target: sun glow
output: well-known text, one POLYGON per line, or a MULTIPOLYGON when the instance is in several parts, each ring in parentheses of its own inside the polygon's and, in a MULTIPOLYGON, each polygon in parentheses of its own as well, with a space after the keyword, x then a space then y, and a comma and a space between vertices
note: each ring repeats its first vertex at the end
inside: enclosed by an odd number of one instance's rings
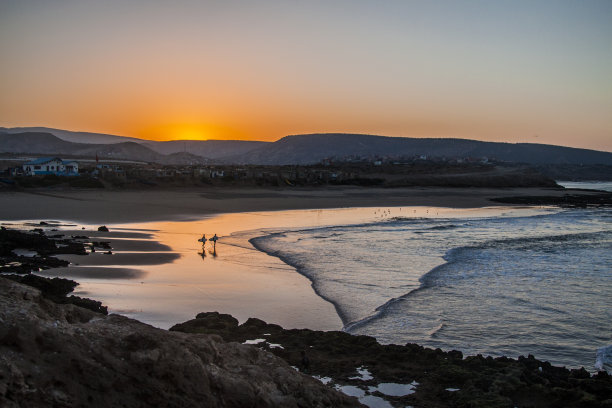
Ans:
POLYGON ((149 127, 139 132, 142 138, 159 141, 182 140, 207 140, 215 137, 205 125, 199 124, 173 123, 175 124, 166 124, 149 127))
POLYGON ((183 128, 178 130, 171 135, 172 139, 187 140, 205 140, 209 139, 205 132, 200 129, 194 128, 183 128))
POLYGON ((139 131, 134 132, 141 138, 159 141, 182 140, 238 139, 245 139, 245 135, 241 132, 229 127, 205 123, 169 123, 146 127, 139 131))
POLYGON ((609 79, 612 1, 561 2, 488 2, 485 8, 479 2, 435 1, 352 2, 348 13, 343 2, 256 2, 227 2, 183 1, 180 7, 171 7, 169 2, 140 0, 107 2, 85 1, 81 2, 32 0, 28 1, 0 1, 0 54, 3 58, 0 79, 0 127, 37 126, 120 135, 160 141, 180 139, 275 141, 290 134, 342 132, 412 137, 453 137, 502 142, 529 142, 612 150, 612 83, 609 79))

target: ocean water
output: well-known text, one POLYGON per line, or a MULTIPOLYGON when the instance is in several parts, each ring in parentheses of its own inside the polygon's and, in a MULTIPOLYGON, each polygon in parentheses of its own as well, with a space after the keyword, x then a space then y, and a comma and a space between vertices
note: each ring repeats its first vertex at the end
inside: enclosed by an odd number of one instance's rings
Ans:
POLYGON ((558 184, 566 188, 577 189, 588 189, 601 190, 605 191, 612 192, 612 181, 589 181, 583 182, 561 181, 557 181, 557 185, 558 184))
MULTIPOLYGON (((554 364, 595 370, 597 349, 612 346, 612 209, 545 209, 526 215, 510 214, 492 217, 414 217, 406 207, 403 216, 387 216, 386 210, 379 210, 380 219, 356 225, 340 225, 279 231, 250 239, 256 248, 278 257, 310 279, 317 294, 334 304, 347 332, 373 336, 383 343, 403 344, 409 342, 446 350, 457 349, 469 355, 477 354, 514 357, 530 354, 554 364)), ((598 363, 610 369, 610 360, 598 363)))

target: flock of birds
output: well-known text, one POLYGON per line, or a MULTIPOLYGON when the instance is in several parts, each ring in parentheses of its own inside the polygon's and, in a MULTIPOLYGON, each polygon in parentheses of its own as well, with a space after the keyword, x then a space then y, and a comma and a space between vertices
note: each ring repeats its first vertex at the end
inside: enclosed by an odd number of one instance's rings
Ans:
MULTIPOLYGON (((391 215, 391 209, 379 209, 374 211, 374 215, 378 217, 383 218, 390 217, 391 215)), ((427 214, 425 215, 429 215, 429 209, 426 209, 425 213, 427 214)), ((417 213, 417 209, 413 209, 413 214, 417 213)), ((399 207, 399 212, 401 212, 403 208, 399 207)), ((436 216, 440 213, 436 212, 436 216)))

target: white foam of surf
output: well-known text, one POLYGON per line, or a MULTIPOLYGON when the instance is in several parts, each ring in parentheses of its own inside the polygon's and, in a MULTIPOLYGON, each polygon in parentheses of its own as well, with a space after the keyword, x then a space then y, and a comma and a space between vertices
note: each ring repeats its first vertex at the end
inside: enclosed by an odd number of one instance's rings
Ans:
POLYGON ((604 347, 598 348, 596 352, 596 362, 595 360, 594 368, 599 371, 607 371, 608 373, 612 373, 612 344, 604 347))

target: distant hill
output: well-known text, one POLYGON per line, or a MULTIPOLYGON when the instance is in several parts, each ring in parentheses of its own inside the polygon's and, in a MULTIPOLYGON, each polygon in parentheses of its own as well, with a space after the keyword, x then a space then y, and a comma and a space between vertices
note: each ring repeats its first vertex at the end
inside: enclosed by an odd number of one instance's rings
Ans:
POLYGON ((48 155, 64 155, 94 158, 98 156, 100 160, 111 159, 120 159, 169 164, 197 164, 208 163, 207 159, 188 153, 178 153, 170 155, 162 155, 141 144, 129 141, 120 143, 104 144, 72 143, 61 139, 49 133, 37 132, 26 132, 13 134, 0 133, 0 152, 48 155))
POLYGON ((252 141, 228 140, 177 140, 175 141, 166 141, 162 142, 148 141, 142 145, 162 154, 170 154, 184 152, 188 152, 192 154, 212 159, 215 159, 228 156, 244 154, 257 148, 271 143, 268 142, 252 141))
POLYGON ((4 133, 13 134, 30 132, 43 133, 49 133, 65 141, 77 143, 94 144, 110 144, 128 142, 143 143, 148 141, 141 139, 107 134, 84 132, 79 132, 43 127, 22 127, 8 128, 0 127, 0 133, 4 133))
POLYGON ((9 134, 34 133, 49 133, 64 141, 86 144, 116 144, 128 142, 132 142, 140 144, 154 151, 163 155, 170 155, 176 153, 189 153, 193 155, 213 159, 228 156, 243 154, 263 145, 269 144, 269 142, 233 140, 186 140, 164 141, 154 141, 128 137, 105 134, 85 132, 77 132, 44 127, 22 127, 8 128, 0 127, 0 134, 4 133, 9 134))
POLYGON ((486 142, 464 139, 401 138, 359 134, 315 134, 287 136, 275 142, 240 141, 232 140, 212 140, 202 141, 192 140, 160 142, 116 136, 51 129, 56 135, 46 132, 26 132, 14 133, 15 129, 0 128, 0 152, 57 155, 68 154, 94 157, 97 151, 99 158, 116 158, 170 164, 194 164, 201 163, 278 165, 318 163, 324 159, 344 160, 351 157, 372 158, 376 157, 407 158, 417 156, 457 158, 480 158, 535 165, 601 165, 612 166, 612 153, 592 150, 540 144, 486 142), (71 142, 56 134, 71 137, 71 142), (92 143, 93 140, 105 140, 105 143, 92 143))
POLYGON ((358 134, 311 134, 287 136, 273 143, 263 145, 249 152, 224 158, 226 162, 249 164, 305 164, 316 163, 326 158, 344 159, 350 156, 373 157, 377 156, 406 157, 421 155, 432 157, 465 158, 469 157, 478 158, 485 157, 510 162, 533 164, 612 164, 612 153, 591 150, 540 144, 520 144, 485 142, 463 139, 400 138, 358 134))

